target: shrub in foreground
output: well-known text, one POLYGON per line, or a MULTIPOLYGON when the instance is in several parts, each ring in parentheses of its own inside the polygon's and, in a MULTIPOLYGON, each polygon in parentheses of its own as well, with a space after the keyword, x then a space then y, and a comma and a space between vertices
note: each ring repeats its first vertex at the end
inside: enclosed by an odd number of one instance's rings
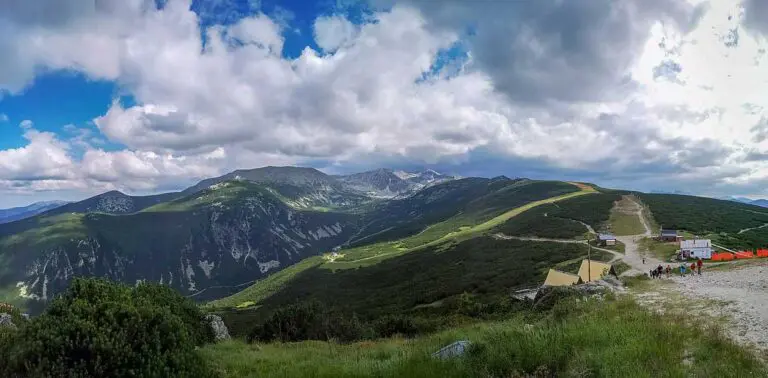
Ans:
POLYGON ((7 376, 50 376, 63 377, 78 376, 205 377, 213 375, 194 348, 209 340, 208 336, 212 331, 204 329, 201 322, 202 314, 194 305, 171 289, 154 284, 141 284, 135 288, 97 279, 75 279, 65 293, 53 301, 45 313, 33 319, 9 336, 5 336, 5 347, 0 347, 0 353, 5 349, 6 362, 7 376))
POLYGON ((370 336, 370 330, 355 316, 346 316, 336 311, 331 310, 318 302, 311 301, 303 303, 298 303, 279 308, 262 324, 254 328, 248 338, 251 341, 268 341, 277 340, 285 342, 307 340, 336 340, 344 342, 358 340, 370 336))

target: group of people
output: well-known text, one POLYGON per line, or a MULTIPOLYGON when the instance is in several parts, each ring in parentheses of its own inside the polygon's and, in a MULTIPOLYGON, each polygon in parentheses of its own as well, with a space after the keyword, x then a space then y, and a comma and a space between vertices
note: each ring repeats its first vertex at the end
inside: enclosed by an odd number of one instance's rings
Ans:
MULTIPOLYGON (((701 258, 699 258, 694 262, 692 262, 689 267, 684 262, 680 264, 679 268, 680 276, 684 276, 687 274, 695 275, 696 274, 701 275, 702 265, 703 267, 703 262, 701 258)), ((654 269, 650 270, 649 275, 652 278, 656 278, 660 279, 666 272, 666 277, 669 278, 673 272, 673 268, 668 264, 665 269, 661 264, 654 269)))

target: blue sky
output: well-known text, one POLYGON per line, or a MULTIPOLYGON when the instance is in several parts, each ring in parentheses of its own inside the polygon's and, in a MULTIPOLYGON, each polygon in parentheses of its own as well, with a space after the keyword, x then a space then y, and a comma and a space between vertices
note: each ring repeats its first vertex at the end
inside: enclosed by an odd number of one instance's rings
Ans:
POLYGON ((236 169, 272 165, 306 165, 335 174, 383 167, 436 170, 463 175, 501 175, 590 181, 606 186, 646 190, 678 190, 709 195, 768 196, 768 118, 765 16, 758 0, 660 0, 648 3, 635 0, 580 2, 483 2, 407 0, 335 1, 214 0, 204 1, 106 0, 97 8, 77 0, 62 0, 52 8, 40 7, 42 0, 0 5, 0 208, 53 199, 75 200, 113 189, 139 194, 180 189, 200 179, 236 169))

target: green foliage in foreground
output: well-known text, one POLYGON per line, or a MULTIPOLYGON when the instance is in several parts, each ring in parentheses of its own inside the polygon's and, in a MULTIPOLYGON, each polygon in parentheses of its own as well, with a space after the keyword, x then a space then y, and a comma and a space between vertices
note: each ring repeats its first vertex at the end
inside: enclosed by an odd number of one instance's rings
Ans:
POLYGON ((194 349, 213 339, 213 333, 209 326, 204 323, 201 312, 195 304, 170 288, 154 284, 141 284, 134 288, 97 279, 75 279, 68 290, 54 300, 44 314, 24 323, 16 330, 0 334, 0 376, 7 377, 47 376, 64 377, 125 377, 130 376, 153 377, 167 376, 182 377, 206 377, 214 375, 194 349))
POLYGON ((747 350, 729 342, 717 328, 691 324, 684 316, 658 315, 646 311, 628 298, 615 301, 560 301, 547 315, 535 320, 521 315, 505 321, 481 323, 452 329, 416 339, 393 338, 347 344, 316 341, 293 343, 246 344, 238 340, 204 347, 202 353, 222 375, 229 377, 499 377, 533 376, 537 371, 541 376, 642 377, 729 377, 762 376, 768 373, 757 359, 747 350), (443 361, 430 357, 438 349, 457 340, 470 340, 473 344, 468 354, 460 358, 443 361))

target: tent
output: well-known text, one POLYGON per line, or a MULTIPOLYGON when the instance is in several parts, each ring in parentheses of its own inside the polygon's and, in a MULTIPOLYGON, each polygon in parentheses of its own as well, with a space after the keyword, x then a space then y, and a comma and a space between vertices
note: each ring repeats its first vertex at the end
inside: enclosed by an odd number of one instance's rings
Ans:
POLYGON ((751 251, 738 251, 740 252, 735 252, 735 258, 739 259, 748 258, 753 258, 754 256, 753 252, 751 251))
POLYGON ((578 274, 581 279, 585 282, 597 280, 601 279, 604 276, 610 274, 617 276, 615 270, 611 264, 603 262, 595 261, 591 261, 587 259, 583 260, 578 274))
POLYGON ((560 271, 554 269, 550 269, 543 286, 568 286, 576 284, 583 284, 582 278, 577 275, 572 274, 560 271))

